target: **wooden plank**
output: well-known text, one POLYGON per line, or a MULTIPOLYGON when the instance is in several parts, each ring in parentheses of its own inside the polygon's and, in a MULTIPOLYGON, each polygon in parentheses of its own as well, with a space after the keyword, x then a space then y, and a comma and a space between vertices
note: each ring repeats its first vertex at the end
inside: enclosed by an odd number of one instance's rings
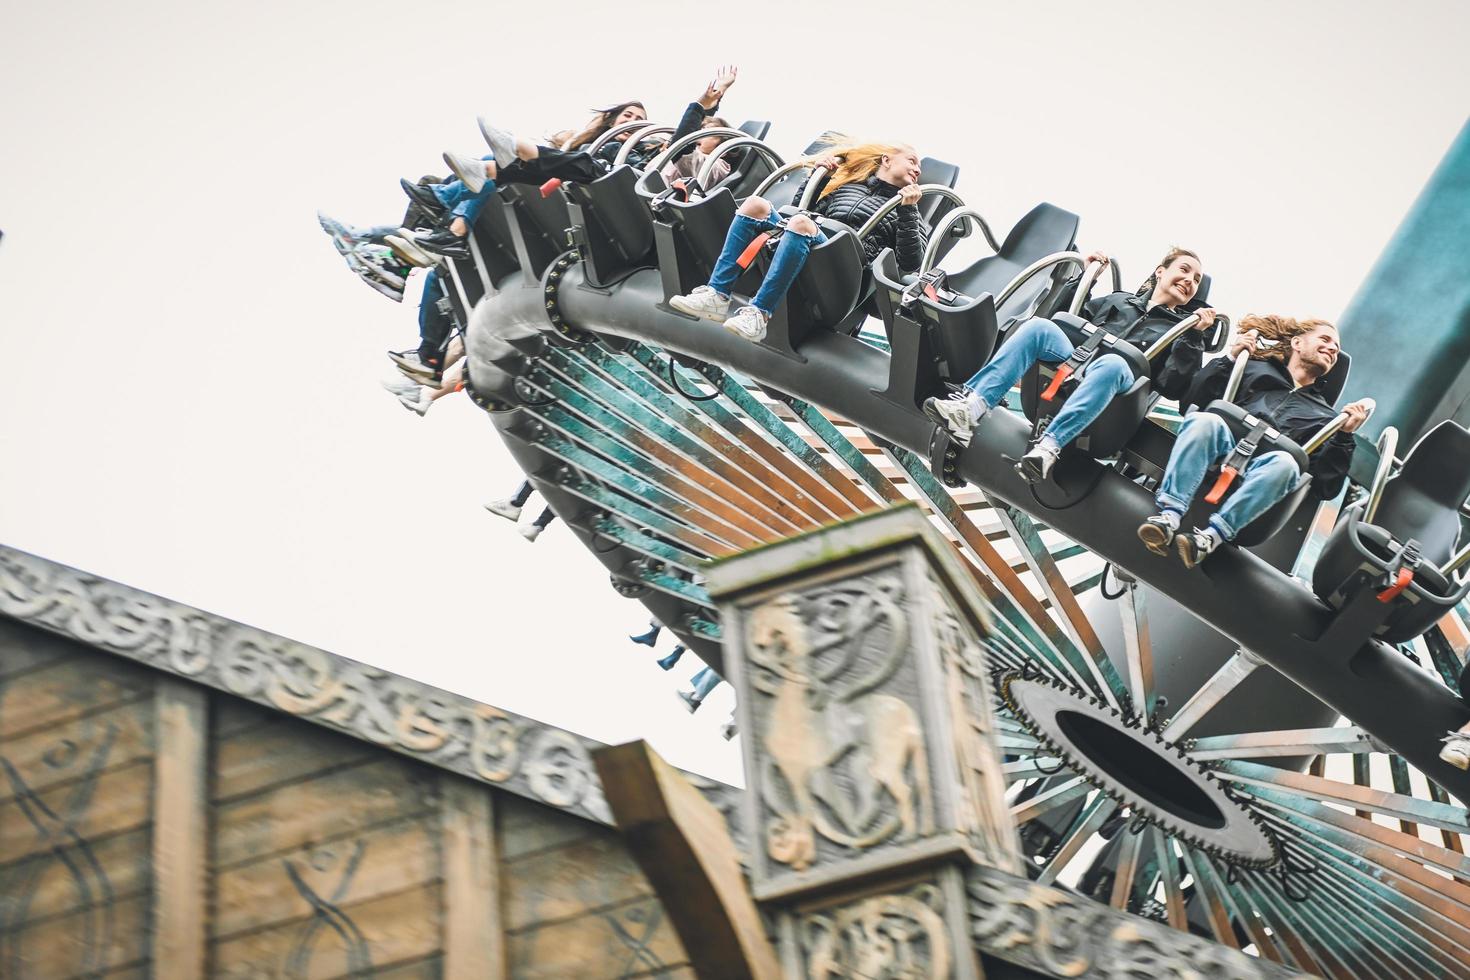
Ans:
MULTIPOLYGON (((72 783, 93 771, 97 752, 106 750, 99 772, 151 759, 154 751, 152 700, 145 697, 78 718, 33 730, 0 743, 0 755, 20 774, 24 786, 36 793, 72 783)), ((18 788, 13 780, 0 776, 0 802, 14 799, 18 788)))
POLYGON ((277 714, 267 724, 247 729, 233 736, 216 740, 212 765, 213 779, 211 798, 216 804, 233 802, 239 798, 324 772, 381 756, 382 749, 346 736, 312 727, 288 716, 277 714))
POLYGON ((269 857, 220 872, 215 876, 215 911, 211 926, 211 941, 227 939, 242 933, 311 917, 313 910, 303 899, 287 868, 288 863, 304 883, 319 893, 332 894, 346 883, 340 902, 362 903, 440 879, 440 845, 426 816, 421 815, 328 843, 311 843, 293 852, 269 857))
POLYGON ((236 697, 213 692, 210 712, 211 740, 217 741, 229 738, 246 730, 279 720, 282 716, 280 712, 271 710, 236 697))
MULTIPOLYGON (((257 980, 262 977, 289 977, 293 980, 321 980, 349 976, 376 976, 377 968, 419 960, 439 952, 441 925, 438 882, 361 903, 340 906, 327 895, 315 895, 322 911, 317 916, 282 926, 248 933, 212 946, 211 976, 225 980, 257 980)), ((302 895, 297 901, 308 906, 308 899, 302 895)))
POLYGON ((208 692, 191 684, 159 677, 154 702, 158 751, 155 760, 153 834, 154 899, 152 907, 153 942, 152 959, 156 973, 171 980, 198 980, 204 976, 206 939, 206 837, 207 833, 206 766, 208 751, 208 692))
MULTIPOLYGON (((152 764, 146 761, 98 774, 95 779, 78 780, 36 795, 36 799, 92 847, 105 837, 138 829, 150 824, 152 800, 152 764)), ((0 804, 0 866, 48 848, 42 832, 16 801, 0 804)), ((40 809, 32 807, 33 815, 40 809)), ((42 827, 48 826, 43 817, 42 827)))
POLYGON ((596 749, 593 758, 620 833, 653 886, 697 973, 730 978, 774 978, 782 972, 740 865, 738 853, 722 814, 679 772, 660 759, 644 741, 596 749))
POLYGON ((443 856, 443 899, 445 911, 444 947, 445 975, 497 979, 505 977, 505 946, 500 904, 500 859, 495 847, 494 790, 448 773, 441 773, 441 829, 443 856))
POLYGON ((368 763, 338 770, 308 781, 295 783, 216 808, 214 855, 217 868, 227 868, 298 849, 306 844, 359 833, 368 828, 400 820, 437 806, 436 771, 397 757, 382 754, 368 763))
POLYGON ((90 906, 77 912, 35 923, 6 934, 6 962, 0 962, 0 975, 10 980, 69 980, 82 977, 94 978, 105 971, 134 967, 147 962, 148 896, 142 895, 120 901, 90 906))
POLYGON ((687 964, 685 954, 657 899, 644 898, 589 915, 508 936, 510 976, 516 980, 562 980, 573 977, 584 980, 649 976, 687 964))
POLYGON ((50 728, 122 703, 151 695, 155 675, 115 658, 81 656, 62 660, 53 665, 32 672, 0 691, 0 743, 40 728, 50 728))
POLYGON ((62 860, 49 856, 31 865, 15 862, 0 868, 0 879, 7 891, 0 899, 0 908, 4 908, 6 902, 25 903, 26 921, 32 923, 70 913, 110 900, 118 900, 146 892, 151 886, 151 828, 145 828, 110 837, 85 847, 85 853, 101 867, 106 881, 106 891, 91 886, 83 890, 62 860))
POLYGON ((517 797, 503 794, 496 802, 499 849, 503 861, 512 861, 536 852, 558 847, 602 833, 603 829, 587 820, 517 797))
POLYGON ((505 904, 503 912, 507 930, 516 931, 540 923, 569 919, 600 909, 652 894, 651 886, 615 834, 605 831, 595 837, 506 864, 502 870, 505 904))

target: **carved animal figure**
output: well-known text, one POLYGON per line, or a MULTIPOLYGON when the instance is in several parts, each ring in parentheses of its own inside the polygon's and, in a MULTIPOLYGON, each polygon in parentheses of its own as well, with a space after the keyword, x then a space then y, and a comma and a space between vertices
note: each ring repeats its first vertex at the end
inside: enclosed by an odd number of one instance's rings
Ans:
MULTIPOLYGON (((854 848, 867 848, 897 833, 901 839, 929 832, 931 825, 931 794, 922 731, 913 709, 897 697, 868 693, 893 667, 880 663, 877 677, 857 678, 836 695, 816 672, 813 644, 793 598, 784 595, 753 610, 747 627, 752 660, 779 679, 763 686, 774 698, 762 736, 769 765, 777 771, 765 781, 771 787, 777 773, 793 797, 790 809, 771 799, 767 800, 781 816, 768 827, 768 854, 802 871, 815 859, 814 830, 832 841, 854 848), (851 813, 833 787, 830 769, 850 753, 866 805, 851 813), (879 825, 866 831, 886 792, 894 809, 879 825), (835 827, 827 815, 828 809, 851 817, 835 827), (905 774, 912 767, 914 790, 905 774)), ((890 603, 886 608, 862 610, 863 616, 889 617, 893 629, 892 658, 900 657, 906 636, 902 611, 890 603)), ((861 643, 866 626, 857 636, 840 636, 838 642, 861 643)))

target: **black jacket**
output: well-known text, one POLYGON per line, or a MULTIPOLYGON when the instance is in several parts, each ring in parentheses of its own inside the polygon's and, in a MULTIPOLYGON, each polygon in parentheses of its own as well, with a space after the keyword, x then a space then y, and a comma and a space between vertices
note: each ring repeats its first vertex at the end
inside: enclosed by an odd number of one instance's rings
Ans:
MULTIPOLYGON (((717 114, 719 106, 706 110, 699 102, 695 101, 687 106, 674 133, 666 142, 671 143, 700 129, 706 115, 717 114)), ((633 149, 625 162, 641 170, 646 163, 662 151, 666 144, 650 141, 633 149)), ((615 139, 609 141, 599 148, 595 157, 605 170, 611 169, 618 154, 625 142, 615 139)), ((681 152, 680 156, 693 151, 693 144, 681 152)), ((630 133, 637 133, 636 128, 630 133)))
MULTIPOLYGON (((1160 305, 1148 308, 1148 296, 1121 291, 1090 299, 1083 307, 1082 317, 1143 352, 1189 314, 1160 305)), ((1174 342, 1166 353, 1153 361, 1152 388, 1165 397, 1178 400, 1186 393, 1202 364, 1205 341, 1204 331, 1188 330, 1174 342)), ((1080 281, 1080 274, 1065 284, 1058 301, 1064 309, 1069 304, 1080 281)))
MULTIPOLYGON (((901 271, 916 272, 921 264, 929 229, 919 214, 917 205, 900 205, 885 217, 862 244, 866 259, 870 264, 884 248, 893 248, 901 271)), ((814 203, 813 211, 857 230, 891 198, 898 193, 899 188, 874 176, 861 183, 851 181, 814 203)), ((804 180, 796 191, 795 201, 800 201, 808 181, 804 180)))
MULTIPOLYGON (((1285 436, 1302 446, 1325 424, 1338 413, 1322 396, 1323 379, 1298 389, 1285 366, 1278 361, 1251 358, 1247 363, 1234 403, 1252 414, 1269 422, 1285 436)), ((1319 499, 1328 500, 1339 494, 1348 471, 1355 445, 1355 435, 1339 432, 1310 457, 1309 471, 1313 477, 1312 491, 1319 499)), ((1201 406, 1222 397, 1233 366, 1233 358, 1221 356, 1204 367, 1181 403, 1181 410, 1193 405, 1201 406)))

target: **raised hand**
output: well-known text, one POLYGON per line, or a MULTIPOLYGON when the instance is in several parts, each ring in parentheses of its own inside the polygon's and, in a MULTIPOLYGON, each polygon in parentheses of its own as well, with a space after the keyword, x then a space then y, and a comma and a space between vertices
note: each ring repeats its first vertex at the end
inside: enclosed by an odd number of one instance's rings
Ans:
POLYGON ((734 83, 738 74, 738 68, 732 65, 720 67, 717 72, 715 78, 709 82, 703 95, 698 102, 706 109, 713 109, 720 101, 725 93, 734 83))

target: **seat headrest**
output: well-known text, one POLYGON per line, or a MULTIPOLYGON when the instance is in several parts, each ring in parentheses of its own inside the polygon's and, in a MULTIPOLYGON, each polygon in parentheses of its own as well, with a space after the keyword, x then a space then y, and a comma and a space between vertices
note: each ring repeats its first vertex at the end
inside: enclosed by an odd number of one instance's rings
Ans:
POLYGON ((938 184, 952 188, 956 185, 959 169, 958 165, 953 164, 930 157, 924 157, 921 161, 921 167, 920 184, 938 184))
POLYGON ((1456 510, 1470 497, 1470 432, 1451 420, 1445 420, 1423 435, 1406 456, 1403 465, 1395 479, 1409 482, 1442 506, 1456 510))
POLYGON ((1325 401, 1335 407, 1345 387, 1351 370, 1351 357, 1346 352, 1340 351, 1336 362, 1333 367, 1321 380, 1321 387, 1320 392, 1325 401))
POLYGON ((1073 248, 1080 219, 1077 215, 1043 201, 1032 208, 1013 226, 1002 244, 999 254, 1023 267, 1047 255, 1073 248))
POLYGON ((764 139, 770 128, 771 124, 769 121, 761 120, 747 120, 739 125, 738 129, 750 136, 760 139, 764 139))

